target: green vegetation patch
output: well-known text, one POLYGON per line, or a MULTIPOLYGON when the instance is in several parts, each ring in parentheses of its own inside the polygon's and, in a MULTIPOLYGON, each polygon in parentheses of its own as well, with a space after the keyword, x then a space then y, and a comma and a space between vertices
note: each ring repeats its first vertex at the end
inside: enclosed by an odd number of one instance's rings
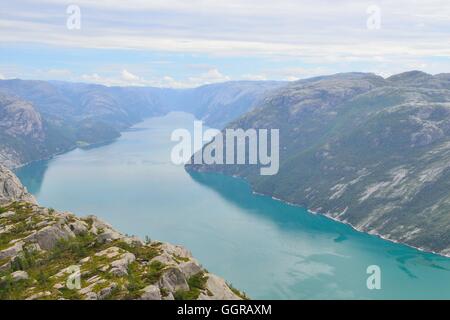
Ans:
POLYGON ((149 245, 133 246, 126 243, 122 241, 121 241, 116 244, 118 247, 123 249, 134 254, 136 258, 137 259, 143 261, 149 261, 153 259, 155 257, 160 255, 161 254, 160 245, 161 244, 157 243, 149 245))
POLYGON ((242 292, 234 287, 233 286, 231 283, 227 283, 227 285, 231 291, 239 297, 244 300, 250 300, 250 299, 246 294, 245 292, 242 292))
POLYGON ((177 300, 194 300, 198 299, 199 296, 202 291, 206 290, 206 285, 208 278, 204 273, 205 272, 199 272, 188 279, 189 290, 188 291, 184 290, 179 290, 174 294, 174 298, 177 300))
POLYGON ((153 261, 148 267, 147 272, 145 275, 145 277, 149 283, 150 284, 154 284, 158 282, 162 276, 164 270, 166 266, 165 264, 159 261, 153 261))

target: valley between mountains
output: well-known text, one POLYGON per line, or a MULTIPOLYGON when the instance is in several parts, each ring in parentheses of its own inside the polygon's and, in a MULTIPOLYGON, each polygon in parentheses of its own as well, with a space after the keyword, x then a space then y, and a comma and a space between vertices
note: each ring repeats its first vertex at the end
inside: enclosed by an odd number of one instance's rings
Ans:
MULTIPOLYGON (((280 167, 277 175, 261 177, 258 165, 185 165, 188 172, 213 172, 243 178, 250 183, 254 191, 286 202, 304 207, 335 220, 349 224, 358 230, 427 251, 450 257, 450 106, 450 74, 431 75, 416 70, 385 78, 369 73, 347 73, 318 77, 291 82, 244 81, 215 84, 192 89, 126 88, 73 83, 18 80, 0 80, 0 163, 11 169, 73 149, 113 140, 124 130, 146 118, 166 114, 172 111, 184 111, 193 114, 210 126, 222 129, 231 128, 280 129, 280 167)), ((85 252, 78 260, 90 257, 113 246, 120 256, 129 253, 136 257, 130 263, 138 269, 139 294, 128 289, 120 291, 120 297, 141 297, 143 289, 155 284, 142 279, 141 271, 151 265, 152 258, 141 258, 139 249, 130 249, 121 243, 131 241, 125 235, 106 243, 97 240, 102 233, 91 232, 90 220, 44 209, 20 197, 5 205, 1 227, 12 230, 10 217, 21 217, 16 223, 29 232, 39 232, 36 228, 27 226, 27 221, 33 221, 42 214, 46 221, 66 230, 73 219, 87 230, 89 240, 99 244, 95 251, 85 252)), ((161 297, 183 297, 178 291, 193 297, 239 298, 243 295, 200 267, 186 251, 168 245, 157 254, 170 256, 164 267, 178 269, 176 278, 187 285, 172 288, 157 282, 161 297), (191 260, 200 268, 196 274, 184 272, 180 265, 191 260)), ((28 236, 21 233, 5 242, 4 246, 15 245, 28 236)), ((41 289, 30 293, 56 298, 54 291, 41 289)), ((127 288, 124 281, 116 279, 116 285, 127 288)), ((139 243, 147 250, 152 250, 152 244, 139 243)), ((10 182, 15 178, 4 168, 10 182)), ((44 255, 52 254, 53 247, 49 248, 44 255)), ((33 268, 27 279, 36 275, 33 268)), ((94 292, 97 298, 105 298, 98 292, 94 292)), ((113 283, 106 279, 105 288, 113 283)), ((79 237, 72 231, 74 240, 79 237)))

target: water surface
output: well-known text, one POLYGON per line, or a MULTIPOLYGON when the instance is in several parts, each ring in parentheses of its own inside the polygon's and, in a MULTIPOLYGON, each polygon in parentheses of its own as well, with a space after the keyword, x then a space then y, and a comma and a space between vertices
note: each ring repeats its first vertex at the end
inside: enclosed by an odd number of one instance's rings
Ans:
POLYGON ((184 113, 172 113, 167 116, 149 119, 126 132, 115 142, 95 148, 74 150, 48 161, 37 162, 18 170, 18 176, 42 205, 74 212, 80 215, 95 214, 125 233, 185 245, 208 270, 225 278, 253 298, 270 299, 313 299, 346 298, 365 299, 388 298, 450 298, 450 259, 422 252, 354 231, 350 227, 310 213, 301 208, 287 205, 264 196, 254 195, 244 181, 216 174, 188 174, 183 167, 173 165, 170 160, 170 151, 174 144, 169 137, 174 128, 192 129, 194 117, 184 113), (368 290, 366 284, 368 265, 379 265, 382 272, 382 290, 368 290))

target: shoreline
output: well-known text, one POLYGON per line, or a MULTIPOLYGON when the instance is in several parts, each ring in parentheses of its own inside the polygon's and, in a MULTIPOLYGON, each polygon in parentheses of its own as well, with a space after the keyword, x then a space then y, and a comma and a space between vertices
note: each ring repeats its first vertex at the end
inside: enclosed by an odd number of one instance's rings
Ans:
MULTIPOLYGON (((385 241, 389 241, 389 242, 401 245, 414 249, 422 253, 433 254, 445 258, 450 258, 450 254, 444 254, 430 250, 418 247, 402 242, 398 240, 389 238, 379 233, 375 232, 361 230, 356 227, 347 221, 341 220, 335 217, 328 213, 322 213, 301 205, 299 204, 293 203, 271 195, 261 193, 254 191, 252 186, 249 182, 249 184, 252 188, 252 192, 255 194, 268 197, 276 201, 279 201, 287 205, 302 208, 306 210, 310 214, 315 215, 319 215, 334 221, 351 227, 354 231, 381 239, 385 241)), ((247 181, 246 179, 243 180, 247 181)))
MULTIPOLYGON (((291 202, 278 197, 272 195, 259 192, 255 190, 253 186, 246 178, 236 175, 230 175, 231 177, 244 180, 249 186, 253 194, 266 197, 270 197, 272 199, 283 203, 287 205, 304 209, 310 214, 315 215, 319 215, 338 223, 346 225, 353 229, 354 231, 381 239, 382 240, 401 245, 414 249, 422 253, 432 254, 441 257, 446 258, 450 258, 450 254, 445 254, 430 250, 418 247, 402 242, 398 240, 389 238, 383 235, 376 232, 365 231, 359 229, 347 221, 341 220, 335 217, 328 213, 322 213, 306 206, 291 202)), ((222 174, 226 176, 230 176, 219 172, 213 172, 222 174)))
MULTIPOLYGON (((411 248, 423 253, 433 254, 445 258, 450 258, 450 254, 445 254, 423 248, 417 247, 395 239, 392 239, 375 231, 365 231, 358 228, 347 221, 345 221, 333 216, 329 213, 323 213, 318 210, 315 210, 304 205, 288 201, 276 196, 256 191, 253 185, 245 178, 238 175, 229 175, 219 172, 213 172, 192 170, 192 171, 207 173, 218 173, 227 176, 244 180, 249 186, 253 194, 268 197, 274 200, 279 201, 287 205, 304 209, 310 214, 322 216, 334 221, 351 227, 354 231, 376 237, 380 239, 411 248)), ((113 143, 116 140, 122 136, 122 133, 127 131, 148 119, 164 116, 165 115, 152 115, 154 116, 147 117, 125 129, 120 132, 119 136, 109 139, 81 146, 76 145, 66 150, 52 154, 47 157, 31 161, 9 169, 14 172, 19 169, 36 162, 50 160, 58 156, 72 151, 78 148, 82 149, 85 148, 95 148, 105 144, 113 143)), ((185 164, 184 167, 185 171, 189 172, 190 170, 185 164)))
POLYGON ((76 145, 66 150, 54 153, 46 157, 30 161, 8 169, 12 170, 11 171, 15 172, 15 171, 24 167, 40 161, 48 161, 60 155, 62 155, 68 153, 77 149, 94 148, 99 147, 102 145, 112 143, 119 138, 120 138, 121 134, 119 136, 114 138, 101 141, 81 146, 76 145))

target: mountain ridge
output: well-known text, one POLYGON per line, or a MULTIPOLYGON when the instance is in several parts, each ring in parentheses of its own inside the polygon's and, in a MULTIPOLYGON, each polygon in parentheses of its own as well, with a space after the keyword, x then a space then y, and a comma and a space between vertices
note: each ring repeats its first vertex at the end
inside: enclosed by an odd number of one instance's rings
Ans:
MULTIPOLYGON (((78 146, 83 146, 111 141, 120 136, 121 132, 148 117, 161 116, 171 111, 183 111, 192 113, 212 126, 220 126, 248 110, 267 92, 282 85, 282 83, 269 81, 265 82, 248 81, 206 85, 198 88, 180 90, 148 87, 107 87, 102 85, 56 81, 26 80, 16 79, 12 80, 0 80, 0 94, 3 100, 14 100, 16 105, 29 108, 41 120, 43 141, 37 141, 30 139, 18 139, 6 133, 21 129, 15 123, 11 123, 0 136, 1 161, 9 167, 14 168, 36 160, 46 159, 56 154, 70 150, 78 146)), ((7 118, 7 105, 0 100, 0 110, 3 120, 7 118)))
POLYGON ((259 176, 258 166, 186 165, 188 170, 207 172, 219 172, 244 178, 250 183, 256 192, 272 196, 290 203, 300 205, 339 221, 347 223, 361 231, 374 234, 424 250, 449 256, 450 250, 450 193, 446 181, 449 173, 450 113, 450 86, 446 75, 434 76, 413 72, 386 79, 369 74, 350 74, 321 77, 308 81, 300 81, 281 88, 273 95, 266 98, 263 104, 229 124, 226 128, 278 128, 280 132, 280 170, 276 176, 259 176))

